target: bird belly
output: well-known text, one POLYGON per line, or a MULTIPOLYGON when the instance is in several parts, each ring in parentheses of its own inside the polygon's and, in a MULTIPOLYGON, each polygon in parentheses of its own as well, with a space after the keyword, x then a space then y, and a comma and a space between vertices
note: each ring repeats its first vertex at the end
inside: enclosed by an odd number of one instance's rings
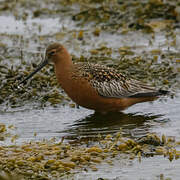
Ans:
MULTIPOLYGON (((71 99, 77 104, 86 108, 93 109, 96 111, 119 111, 124 109, 124 108, 121 102, 122 100, 119 98, 109 98, 101 96, 98 93, 91 85, 88 81, 84 80, 80 81, 76 80, 71 80, 70 83, 62 83, 66 81, 60 82, 60 83, 62 87, 71 99)), ((67 80, 66 82, 68 82, 67 80)))
POLYGON ((85 80, 71 80, 73 79, 61 82, 60 81, 61 86, 72 100, 79 105, 89 109, 92 109, 96 111, 102 112, 106 112, 121 111, 125 109, 134 104, 148 101, 152 101, 156 99, 152 97, 150 98, 114 98, 106 97, 99 95, 97 91, 93 88, 89 82, 85 80), (68 82, 69 83, 64 83, 64 82, 68 82))

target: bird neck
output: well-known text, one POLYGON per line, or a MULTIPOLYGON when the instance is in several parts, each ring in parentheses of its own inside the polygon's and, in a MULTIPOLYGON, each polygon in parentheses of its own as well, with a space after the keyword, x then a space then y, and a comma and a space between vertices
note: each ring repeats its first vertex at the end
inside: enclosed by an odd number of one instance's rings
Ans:
POLYGON ((55 61, 55 68, 56 76, 60 82, 63 79, 61 78, 66 78, 64 77, 68 78, 70 73, 73 68, 73 64, 71 55, 65 50, 65 52, 57 56, 57 61, 55 61))

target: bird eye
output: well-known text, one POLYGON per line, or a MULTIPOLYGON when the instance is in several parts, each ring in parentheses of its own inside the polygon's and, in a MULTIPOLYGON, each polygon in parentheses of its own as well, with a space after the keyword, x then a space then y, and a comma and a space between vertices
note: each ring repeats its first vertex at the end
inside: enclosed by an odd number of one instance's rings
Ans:
POLYGON ((54 55, 56 51, 55 50, 50 52, 49 51, 48 56, 53 56, 54 55))

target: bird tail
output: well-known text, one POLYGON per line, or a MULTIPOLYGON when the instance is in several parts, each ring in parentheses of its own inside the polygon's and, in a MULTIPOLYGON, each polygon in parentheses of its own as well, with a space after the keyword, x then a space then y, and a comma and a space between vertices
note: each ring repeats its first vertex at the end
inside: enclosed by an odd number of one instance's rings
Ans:
POLYGON ((138 93, 128 97, 134 98, 149 97, 153 97, 164 96, 170 94, 170 91, 163 90, 159 89, 158 91, 146 92, 138 93))

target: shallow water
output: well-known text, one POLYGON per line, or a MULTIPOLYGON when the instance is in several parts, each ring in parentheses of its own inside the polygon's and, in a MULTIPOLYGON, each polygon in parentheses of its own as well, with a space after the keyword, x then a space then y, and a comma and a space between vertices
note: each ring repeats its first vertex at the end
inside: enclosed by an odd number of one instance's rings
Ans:
MULTIPOLYGON (((180 128, 179 130, 180 123, 179 118, 180 96, 176 97, 178 98, 172 99, 166 99, 166 102, 157 101, 152 103, 143 103, 135 105, 131 107, 123 112, 116 113, 112 113, 105 115, 98 114, 94 113, 94 111, 83 108, 71 108, 67 106, 62 106, 54 108, 52 107, 47 107, 42 109, 34 107, 27 105, 27 107, 16 108, 0 112, 0 118, 2 123, 9 125, 13 124, 17 128, 17 132, 20 136, 16 141, 17 143, 20 142, 32 140, 40 140, 48 138, 56 137, 58 139, 64 137, 71 140, 76 139, 82 137, 95 137, 99 134, 105 135, 105 134, 118 132, 122 127, 124 135, 132 137, 139 137, 143 136, 149 132, 156 132, 160 134, 165 134, 169 136, 173 136, 180 139, 180 128), (37 133, 36 137, 33 133, 37 133)), ((1 143, 7 143, 5 141, 1 143)))
MULTIPOLYGON (((104 135, 117 132, 121 127, 123 133, 125 136, 134 138, 143 136, 150 132, 155 132, 161 135, 172 136, 180 140, 180 93, 177 93, 175 99, 166 98, 162 101, 158 100, 152 103, 144 103, 135 105, 120 113, 115 113, 104 115, 94 114, 94 111, 83 108, 71 108, 67 106, 49 107, 41 108, 36 104, 29 103, 25 106, 13 109, 11 108, 5 110, 1 109, 0 112, 0 122, 9 125, 14 125, 17 129, 11 132, 20 136, 16 141, 16 144, 33 140, 38 140, 54 138, 59 139, 63 137, 67 140, 74 140, 78 141, 81 137, 91 138, 95 141, 98 134, 104 135)), ((179 179, 180 160, 171 162, 163 157, 143 158, 141 163, 136 160, 130 161, 120 156, 113 160, 113 165, 102 164, 98 166, 98 172, 89 171, 87 172, 79 172, 75 175, 75 179, 96 179, 101 177, 103 178, 127 180, 130 179, 145 179, 145 180, 165 178, 179 179)), ((141 53, 144 51, 149 51, 153 49, 160 48, 163 50, 168 50, 169 45, 168 45, 164 34, 156 34, 155 39, 149 47, 149 42, 151 36, 140 33, 132 33, 122 36, 115 34, 102 33, 100 38, 94 38, 89 42, 85 42, 83 48, 79 49, 79 42, 76 40, 71 40, 72 36, 66 37, 60 36, 58 40, 62 42, 66 42, 67 47, 70 47, 70 51, 77 55, 84 54, 91 48, 106 44, 111 47, 131 46, 135 46, 136 52, 141 53)), ((3 33, 10 34, 23 35, 24 40, 30 39, 35 35, 52 35, 49 39, 54 41, 53 34, 58 32, 64 28, 71 27, 69 31, 74 28, 74 23, 68 19, 61 19, 57 18, 51 19, 40 19, 28 20, 24 23, 11 17, 0 16, 0 21, 1 27, 0 32, 2 37, 1 42, 3 43, 7 42, 7 37, 3 35, 3 33), (38 26, 42 26, 40 32, 38 26)), ((12 144, 11 139, 7 138, 5 141, 1 141, 0 145, 12 144)), ((31 51, 36 50, 34 47, 35 42, 32 42, 28 47, 31 51)), ((169 49, 174 52, 178 52, 180 46, 176 46, 169 49)), ((8 43, 10 47, 14 45, 12 40, 8 39, 8 43)), ((15 46, 19 46, 23 42, 19 41, 15 46)), ((180 38, 177 38, 177 44, 180 43, 180 38)))
POLYGON ((179 161, 175 161, 171 162, 163 157, 156 157, 143 159, 141 163, 137 160, 131 161, 127 161, 124 157, 120 157, 116 159, 115 158, 113 165, 107 165, 107 163, 102 164, 104 165, 97 166, 98 170, 98 172, 88 171, 90 172, 81 172, 81 174, 77 174, 75 175, 75 179, 81 180, 86 179, 91 180, 95 179, 102 178, 110 180, 132 180, 130 179, 137 180, 159 180, 169 178, 169 179, 178 180, 179 178, 179 171, 180 165, 179 161))

